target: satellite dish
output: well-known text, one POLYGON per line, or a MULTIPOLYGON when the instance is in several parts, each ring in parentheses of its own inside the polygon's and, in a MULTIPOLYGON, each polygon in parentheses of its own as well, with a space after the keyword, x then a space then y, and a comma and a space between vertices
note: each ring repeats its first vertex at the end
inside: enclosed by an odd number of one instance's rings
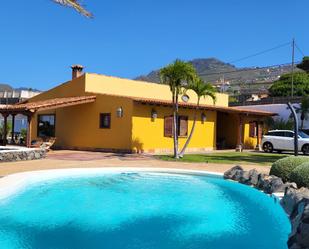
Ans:
POLYGON ((189 101, 190 97, 189 96, 185 94, 185 95, 182 96, 182 101, 186 103, 189 101))

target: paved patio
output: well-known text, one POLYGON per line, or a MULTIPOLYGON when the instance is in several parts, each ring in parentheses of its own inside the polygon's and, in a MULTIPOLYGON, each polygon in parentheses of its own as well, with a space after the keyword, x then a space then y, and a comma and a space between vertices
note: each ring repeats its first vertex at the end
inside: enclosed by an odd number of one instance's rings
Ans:
MULTIPOLYGON (((87 168, 110 167, 135 167, 174 168, 183 169, 202 170, 222 173, 231 168, 234 165, 228 164, 195 163, 172 162, 157 160, 152 155, 123 154, 92 152, 70 151, 66 151, 55 151, 49 152, 47 158, 41 160, 27 161, 4 163, 0 163, 0 176, 3 176, 19 172, 53 169, 74 168, 87 168)), ((268 173, 270 168, 269 166, 264 166, 245 164, 247 165, 241 164, 242 167, 247 170, 255 168, 260 172, 268 173)))

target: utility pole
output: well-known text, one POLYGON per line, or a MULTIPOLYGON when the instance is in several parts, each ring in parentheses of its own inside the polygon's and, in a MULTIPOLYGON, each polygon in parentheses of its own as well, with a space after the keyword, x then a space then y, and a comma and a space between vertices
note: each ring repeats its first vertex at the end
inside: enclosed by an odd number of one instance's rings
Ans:
POLYGON ((292 44, 292 74, 291 79, 292 83, 291 81, 292 86, 291 95, 292 99, 294 96, 294 73, 295 57, 295 40, 293 37, 292 44))

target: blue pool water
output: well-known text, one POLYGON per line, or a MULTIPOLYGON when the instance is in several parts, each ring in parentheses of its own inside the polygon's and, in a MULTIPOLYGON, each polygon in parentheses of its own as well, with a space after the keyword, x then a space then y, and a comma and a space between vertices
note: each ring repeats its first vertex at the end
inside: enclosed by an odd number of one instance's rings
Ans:
POLYGON ((279 204, 273 199, 252 188, 216 177, 150 173, 112 173, 100 176, 67 178, 39 183, 29 187, 24 191, 7 200, 0 201, 0 249, 7 249, 185 249, 287 249, 286 243, 290 227, 288 219, 279 204))

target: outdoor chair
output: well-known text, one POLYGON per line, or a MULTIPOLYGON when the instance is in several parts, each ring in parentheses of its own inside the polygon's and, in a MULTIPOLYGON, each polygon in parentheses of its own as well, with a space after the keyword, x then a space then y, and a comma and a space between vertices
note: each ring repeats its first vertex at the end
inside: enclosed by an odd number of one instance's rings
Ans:
POLYGON ((43 140, 42 138, 36 139, 38 140, 33 140, 30 147, 33 148, 41 148, 47 150, 48 152, 55 143, 56 142, 56 138, 54 137, 48 137, 50 138, 46 138, 43 140))

